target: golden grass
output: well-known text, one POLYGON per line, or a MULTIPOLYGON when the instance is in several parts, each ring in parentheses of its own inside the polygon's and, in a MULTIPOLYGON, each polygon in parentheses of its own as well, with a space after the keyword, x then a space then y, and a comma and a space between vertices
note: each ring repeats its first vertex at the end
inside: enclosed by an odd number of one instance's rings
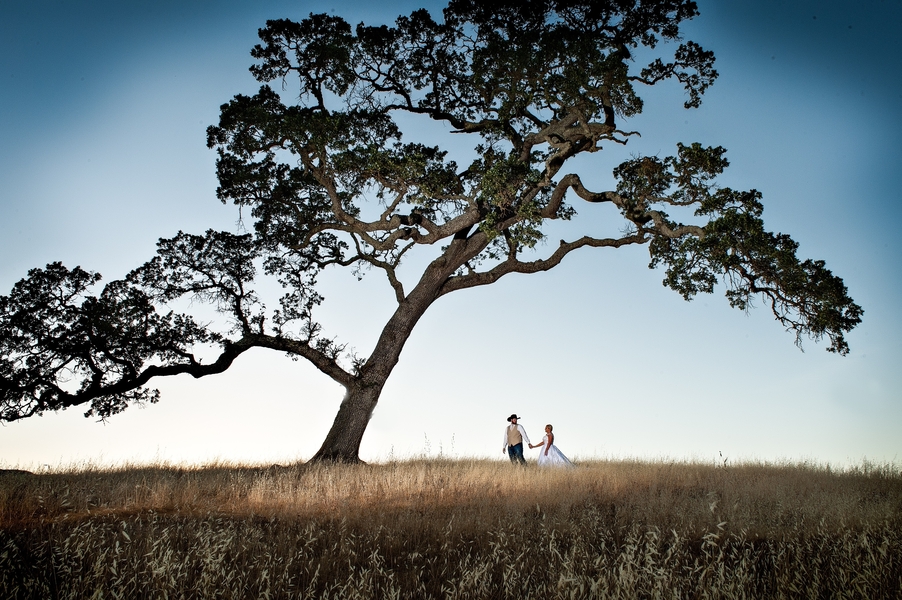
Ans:
POLYGON ((486 460, 415 460, 376 465, 251 468, 234 465, 182 468, 170 466, 73 469, 39 475, 7 474, 0 476, 0 597, 21 598, 265 598, 871 598, 902 598, 902 475, 895 466, 867 466, 842 473, 818 466, 745 464, 726 468, 690 463, 588 461, 571 470, 542 470, 486 460))

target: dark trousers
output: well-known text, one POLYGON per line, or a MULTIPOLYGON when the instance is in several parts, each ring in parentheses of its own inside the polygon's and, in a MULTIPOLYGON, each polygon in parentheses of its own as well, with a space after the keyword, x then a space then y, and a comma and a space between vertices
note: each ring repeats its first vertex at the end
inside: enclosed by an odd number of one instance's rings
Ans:
POLYGON ((525 465, 526 463, 523 453, 523 446, 522 442, 515 445, 508 446, 508 452, 509 458, 512 463, 519 463, 525 465))

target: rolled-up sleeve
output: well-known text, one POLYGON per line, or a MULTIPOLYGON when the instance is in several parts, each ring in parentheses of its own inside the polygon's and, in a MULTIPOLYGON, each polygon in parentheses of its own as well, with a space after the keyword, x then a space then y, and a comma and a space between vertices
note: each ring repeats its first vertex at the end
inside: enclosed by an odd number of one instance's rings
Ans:
POLYGON ((531 443, 525 430, 522 425, 517 424, 517 427, 522 436, 523 440, 527 445, 531 445, 531 443))

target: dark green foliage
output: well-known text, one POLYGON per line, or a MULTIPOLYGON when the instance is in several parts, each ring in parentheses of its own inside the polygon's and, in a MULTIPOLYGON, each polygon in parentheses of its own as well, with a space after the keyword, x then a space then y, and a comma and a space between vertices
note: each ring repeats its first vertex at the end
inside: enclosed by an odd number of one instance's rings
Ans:
POLYGON ((726 284, 726 295, 733 307, 747 311, 755 295, 762 297, 779 322, 795 333, 797 345, 805 334, 817 340, 825 336, 830 340, 829 351, 847 355, 849 348, 843 334, 860 323, 863 310, 852 301, 842 280, 826 269, 824 261, 800 260, 796 254, 798 244, 785 234, 774 234, 765 230, 761 217, 763 210, 759 191, 738 192, 728 188, 711 189, 709 180, 727 166, 723 148, 702 148, 698 143, 688 147, 680 145, 677 157, 638 166, 635 161, 619 171, 621 182, 617 191, 627 192, 641 203, 653 196, 664 193, 671 184, 681 188, 673 194, 674 204, 698 205, 694 215, 710 218, 700 235, 678 237, 658 236, 650 244, 651 268, 663 264, 667 266, 664 284, 679 292, 687 301, 700 292, 711 293, 719 280, 726 284))
POLYGON ((157 314, 151 299, 141 290, 125 281, 113 281, 97 296, 87 295, 87 289, 101 277, 78 268, 68 270, 58 262, 41 269, 34 269, 14 287, 9 296, 0 297, 0 408, 0 419, 8 421, 60 408, 74 402, 91 402, 87 415, 106 417, 122 410, 130 403, 155 402, 159 392, 134 386, 150 363, 183 360, 193 345, 212 341, 215 337, 185 315, 157 314))

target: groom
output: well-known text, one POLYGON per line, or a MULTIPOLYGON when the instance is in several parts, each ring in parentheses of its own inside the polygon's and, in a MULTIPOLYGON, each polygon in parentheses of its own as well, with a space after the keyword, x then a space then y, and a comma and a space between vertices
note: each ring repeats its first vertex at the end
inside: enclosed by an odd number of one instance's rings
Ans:
POLYGON ((519 418, 516 414, 512 414, 507 420, 510 424, 505 429, 503 453, 507 453, 511 462, 525 465, 526 463, 523 453, 523 441, 530 445, 530 441, 523 427, 517 423, 519 418))

